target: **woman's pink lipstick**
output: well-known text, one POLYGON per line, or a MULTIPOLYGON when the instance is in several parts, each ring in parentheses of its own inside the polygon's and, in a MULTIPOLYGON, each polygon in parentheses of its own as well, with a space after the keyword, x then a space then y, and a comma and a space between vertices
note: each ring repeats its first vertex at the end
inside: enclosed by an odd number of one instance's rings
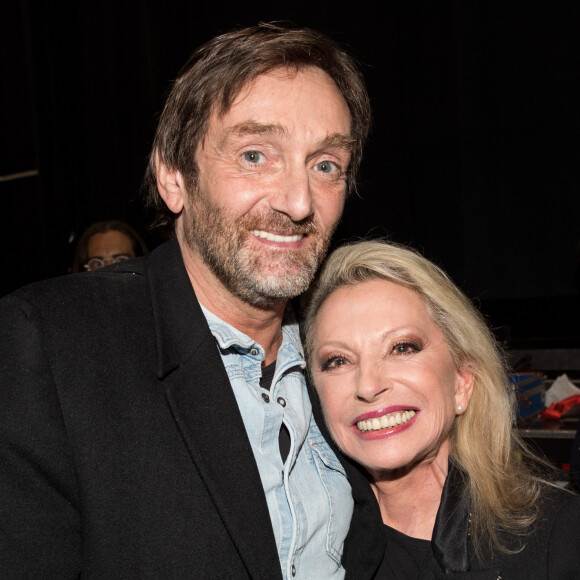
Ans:
POLYGON ((358 416, 351 427, 359 437, 369 440, 377 439, 391 436, 399 433, 410 427, 415 422, 418 410, 412 407, 398 406, 393 406, 366 413, 358 416))

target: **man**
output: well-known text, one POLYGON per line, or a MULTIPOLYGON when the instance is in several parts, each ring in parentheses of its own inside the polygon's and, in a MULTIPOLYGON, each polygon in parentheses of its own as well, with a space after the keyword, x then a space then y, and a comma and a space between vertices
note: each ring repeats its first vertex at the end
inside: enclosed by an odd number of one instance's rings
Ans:
POLYGON ((314 421, 304 379, 304 363, 296 323, 287 301, 305 291, 324 255, 356 173, 369 124, 369 104, 363 81, 353 61, 334 42, 314 31, 263 25, 219 36, 195 52, 177 78, 161 117, 146 178, 150 205, 158 210, 157 223, 173 229, 175 236, 146 258, 120 263, 94 273, 62 278, 26 288, 2 301, 0 447, 0 568, 3 578, 143 578, 342 578, 341 553, 353 506, 346 474, 314 421))

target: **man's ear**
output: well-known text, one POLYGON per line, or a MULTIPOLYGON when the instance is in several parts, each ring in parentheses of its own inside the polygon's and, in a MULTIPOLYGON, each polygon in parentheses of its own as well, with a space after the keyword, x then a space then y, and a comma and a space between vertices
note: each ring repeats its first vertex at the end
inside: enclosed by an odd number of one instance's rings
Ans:
POLYGON ((167 206, 173 213, 178 214, 183 210, 187 192, 182 174, 176 169, 169 169, 160 159, 157 153, 155 160, 157 179, 157 185, 159 193, 167 206))

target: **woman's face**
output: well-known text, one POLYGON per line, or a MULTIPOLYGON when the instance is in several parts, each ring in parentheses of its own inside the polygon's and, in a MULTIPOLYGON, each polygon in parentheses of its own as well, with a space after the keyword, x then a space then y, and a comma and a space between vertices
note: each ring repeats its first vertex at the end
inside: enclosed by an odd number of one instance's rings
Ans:
POLYGON ((371 473, 408 468, 430 460, 443 450, 447 452, 447 436, 457 413, 465 411, 471 395, 473 375, 456 369, 442 333, 429 316, 426 305, 418 293, 387 280, 372 280, 353 286, 343 286, 332 293, 322 305, 315 320, 312 356, 312 373, 330 432, 343 451, 367 468, 371 473))

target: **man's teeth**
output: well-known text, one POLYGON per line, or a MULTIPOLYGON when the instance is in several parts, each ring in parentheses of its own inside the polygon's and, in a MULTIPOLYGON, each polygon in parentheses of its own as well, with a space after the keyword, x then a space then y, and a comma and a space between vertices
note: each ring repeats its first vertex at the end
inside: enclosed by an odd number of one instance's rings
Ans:
POLYGON ((265 239, 269 241, 290 243, 288 242, 296 242, 302 239, 303 235, 302 234, 290 235, 280 235, 260 230, 251 230, 250 233, 255 236, 261 238, 265 239))
POLYGON ((387 428, 391 428, 405 423, 409 420, 416 414, 414 410, 406 410, 382 416, 357 422, 357 428, 362 431, 373 431, 387 428))

